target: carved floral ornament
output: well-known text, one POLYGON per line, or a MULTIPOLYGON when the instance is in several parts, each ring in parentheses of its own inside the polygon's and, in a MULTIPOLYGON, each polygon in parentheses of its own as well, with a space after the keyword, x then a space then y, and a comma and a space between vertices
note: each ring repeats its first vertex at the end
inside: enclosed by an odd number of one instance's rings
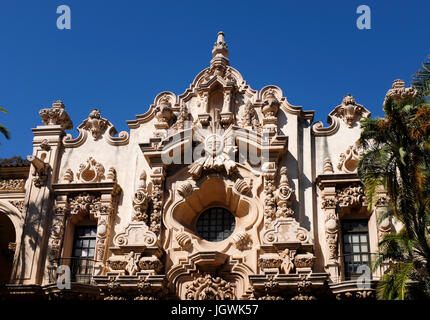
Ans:
POLYGON ((25 185, 25 180, 23 179, 0 179, 0 190, 9 191, 24 191, 25 185))
POLYGON ((384 107, 388 98, 391 98, 395 100, 400 100, 413 98, 417 95, 418 91, 415 88, 411 87, 405 88, 405 81, 399 79, 395 79, 392 85, 392 89, 388 90, 384 102, 384 107))
POLYGON ((357 103, 352 95, 348 94, 343 98, 342 104, 336 107, 330 114, 331 115, 339 118, 343 120, 347 125, 350 129, 355 123, 355 122, 364 117, 369 117, 370 113, 365 107, 357 103))
POLYGON ((209 274, 196 274, 193 281, 185 286, 185 300, 233 300, 236 298, 234 293, 235 285, 226 281, 220 277, 215 277, 209 274))

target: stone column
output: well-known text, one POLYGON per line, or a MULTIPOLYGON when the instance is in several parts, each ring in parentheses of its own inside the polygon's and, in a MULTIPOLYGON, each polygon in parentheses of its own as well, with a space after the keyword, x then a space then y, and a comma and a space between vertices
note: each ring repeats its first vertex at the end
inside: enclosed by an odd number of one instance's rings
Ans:
POLYGON ((339 230, 339 220, 338 215, 336 211, 337 200, 336 199, 336 191, 334 186, 332 187, 325 187, 323 191, 322 208, 324 212, 325 229, 326 247, 327 249, 325 253, 325 267, 330 276, 332 280, 338 282, 339 278, 338 236, 339 230))
POLYGON ((42 109, 39 113, 45 125, 32 129, 34 134, 33 145, 33 155, 28 157, 32 164, 28 181, 26 187, 26 193, 23 212, 24 221, 23 222, 24 229, 18 255, 14 265, 13 282, 20 284, 37 284, 41 283, 45 266, 45 257, 47 242, 49 234, 47 230, 47 223, 52 211, 53 201, 51 187, 52 183, 56 178, 59 153, 65 129, 71 129, 73 125, 61 101, 55 101, 51 108, 42 109))

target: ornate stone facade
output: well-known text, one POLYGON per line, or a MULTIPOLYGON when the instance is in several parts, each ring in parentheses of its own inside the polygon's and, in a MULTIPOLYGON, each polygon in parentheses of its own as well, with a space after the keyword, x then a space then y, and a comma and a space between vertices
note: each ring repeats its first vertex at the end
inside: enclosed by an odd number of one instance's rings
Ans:
MULTIPOLYGON (((117 133, 113 125, 95 108, 77 128, 77 138, 63 132, 73 127, 62 101, 40 111, 43 124, 35 129, 34 150, 25 177, 0 172, 0 209, 10 215, 22 212, 22 225, 15 223, 22 235, 16 242, 16 256, 10 282, 29 286, 37 285, 46 290, 54 285, 57 267, 69 258, 90 261, 88 286, 102 290, 87 292, 97 298, 108 300, 151 300, 155 299, 226 300, 242 299, 285 300, 341 299, 359 295, 365 297, 372 296, 373 288, 365 289, 351 288, 345 272, 343 255, 346 249, 342 235, 343 221, 360 219, 368 226, 369 253, 376 252, 378 240, 395 229, 393 220, 377 222, 391 204, 381 189, 374 210, 369 213, 364 190, 357 176, 357 167, 361 154, 355 144, 360 135, 359 120, 371 114, 349 94, 329 115, 327 128, 321 123, 312 124, 314 113, 290 104, 280 88, 270 84, 258 91, 251 88, 236 69, 230 66, 229 48, 221 31, 214 45, 209 66, 200 72, 183 94, 163 92, 156 96, 146 113, 128 121, 129 131, 117 133), (84 226, 93 229, 88 237, 93 241, 91 254, 79 257, 74 249, 76 230, 84 226)), ((404 89, 404 83, 397 81, 387 95, 395 98, 413 95, 413 89, 404 89)), ((371 275, 377 280, 383 273, 379 269, 371 275)))

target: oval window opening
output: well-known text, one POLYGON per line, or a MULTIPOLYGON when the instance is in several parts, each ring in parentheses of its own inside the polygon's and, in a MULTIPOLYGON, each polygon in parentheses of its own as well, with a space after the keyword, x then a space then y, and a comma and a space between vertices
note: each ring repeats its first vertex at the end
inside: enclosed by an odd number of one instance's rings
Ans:
POLYGON ((220 207, 215 207, 207 210, 202 213, 199 217, 197 223, 197 231, 199 236, 204 239, 213 242, 218 242, 224 240, 230 236, 233 232, 235 227, 235 218, 232 213, 225 209, 220 207))

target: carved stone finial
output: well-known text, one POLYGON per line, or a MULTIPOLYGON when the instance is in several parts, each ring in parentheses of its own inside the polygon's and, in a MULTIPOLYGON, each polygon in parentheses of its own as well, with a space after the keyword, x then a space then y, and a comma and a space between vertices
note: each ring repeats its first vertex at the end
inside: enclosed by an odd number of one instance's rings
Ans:
POLYGON ((39 114, 42 119, 43 123, 48 126, 55 125, 60 125, 63 130, 69 130, 73 128, 73 124, 69 116, 65 110, 65 105, 59 100, 53 103, 51 108, 46 108, 39 111, 39 114))
POLYGON ((331 161, 329 157, 325 158, 324 162, 323 173, 325 174, 330 173, 334 173, 333 166, 331 161))
POLYGON ((105 131, 108 125, 108 121, 106 119, 102 118, 99 110, 97 109, 93 109, 90 113, 88 118, 83 122, 83 128, 91 132, 92 136, 93 136, 94 140, 97 140, 105 131))
POLYGON ((355 122, 363 117, 367 117, 370 116, 370 112, 363 106, 357 103, 354 98, 351 94, 347 94, 342 100, 342 104, 336 107, 330 114, 335 116, 343 120, 347 125, 350 129, 355 123, 355 122))
POLYGON ((214 46, 212 52, 213 58, 211 61, 211 65, 217 64, 228 65, 229 65, 229 61, 228 56, 229 56, 228 47, 225 41, 224 36, 224 32, 220 31, 217 36, 217 40, 214 44, 214 46))
POLYGON ((385 106, 386 103, 389 97, 395 100, 400 100, 413 98, 417 95, 418 91, 414 88, 413 87, 405 88, 405 81, 398 79, 397 79, 393 81, 392 89, 388 90, 383 105, 385 106))
POLYGON ((156 130, 157 129, 168 129, 171 123, 170 124, 172 117, 173 119, 172 103, 169 96, 167 95, 163 95, 165 96, 161 97, 155 110, 156 112, 155 114, 157 119, 157 123, 155 123, 156 130))

